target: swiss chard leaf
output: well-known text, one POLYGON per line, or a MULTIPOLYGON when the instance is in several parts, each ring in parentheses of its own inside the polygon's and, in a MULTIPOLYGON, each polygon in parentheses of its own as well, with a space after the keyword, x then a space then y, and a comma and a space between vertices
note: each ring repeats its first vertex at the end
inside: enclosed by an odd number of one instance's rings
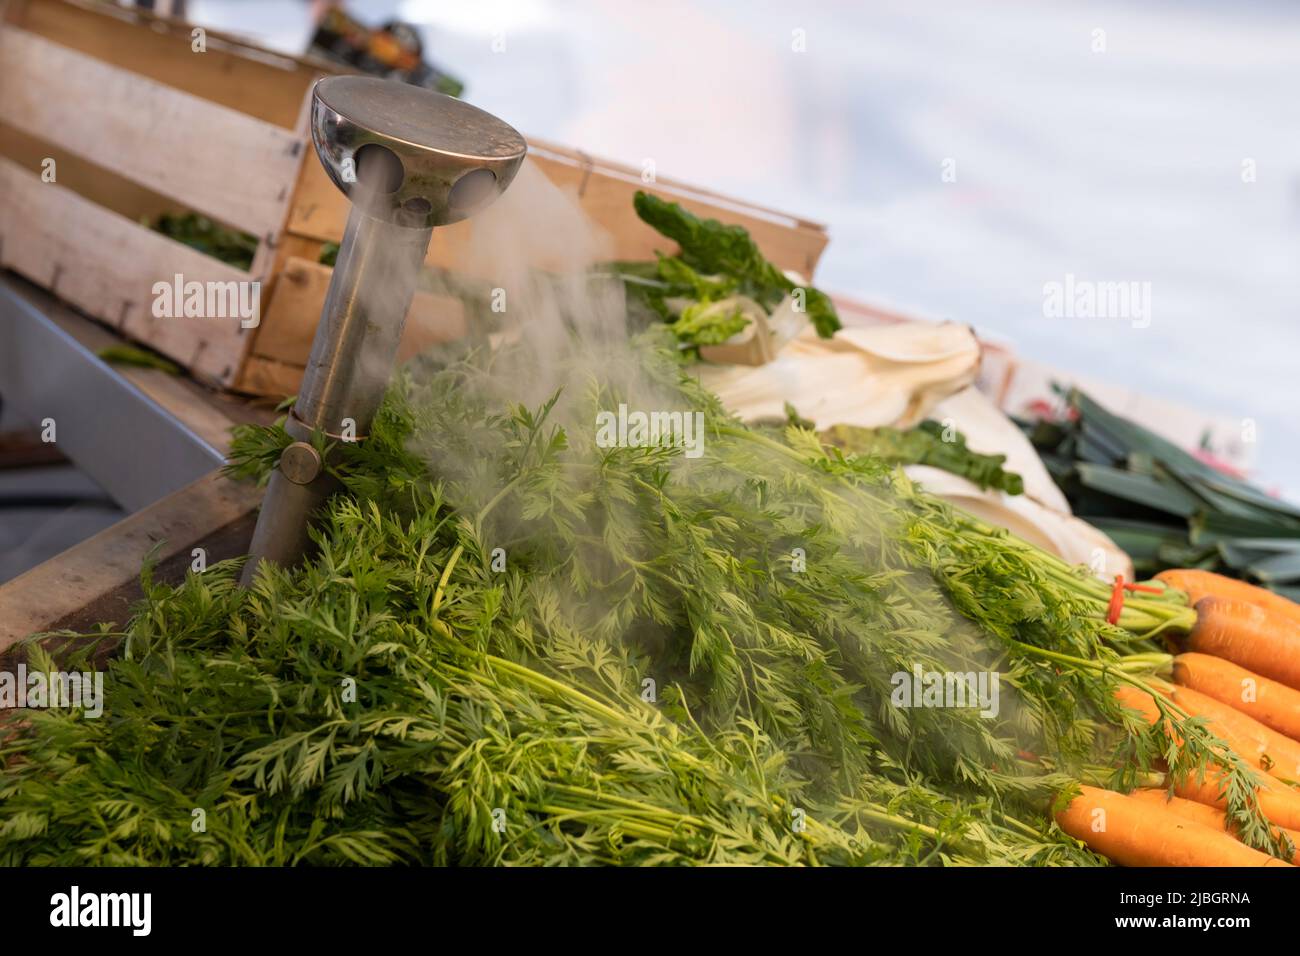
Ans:
POLYGON ((877 457, 893 463, 927 465, 967 478, 982 489, 995 488, 1012 495, 1023 494, 1023 480, 1020 475, 1004 470, 1005 456, 979 454, 967 448, 965 436, 958 432, 945 434, 944 426, 935 421, 925 421, 913 429, 901 430, 889 427, 867 428, 841 424, 833 425, 822 434, 825 441, 850 453, 877 457))
POLYGON ((819 336, 827 339, 842 326, 829 296, 810 286, 798 287, 783 272, 764 257, 747 231, 742 227, 696 216, 677 203, 666 201, 646 192, 638 191, 633 203, 640 218, 663 235, 677 242, 681 250, 680 259, 695 272, 735 277, 740 283, 742 292, 770 307, 777 305, 785 296, 801 287, 804 291, 804 308, 819 336))

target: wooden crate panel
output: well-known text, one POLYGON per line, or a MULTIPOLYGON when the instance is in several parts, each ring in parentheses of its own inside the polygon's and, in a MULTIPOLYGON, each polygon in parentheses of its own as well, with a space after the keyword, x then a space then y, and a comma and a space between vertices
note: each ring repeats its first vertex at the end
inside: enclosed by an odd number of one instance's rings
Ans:
MULTIPOLYGON (((612 236, 614 258, 653 260, 655 250, 670 251, 672 243, 639 220, 632 207, 634 193, 640 188, 681 204, 698 215, 744 226, 767 257, 781 268, 793 269, 810 278, 829 238, 820 226, 705 193, 689 191, 675 183, 647 185, 629 171, 613 165, 595 166, 560 152, 557 147, 530 142, 530 158, 555 185, 573 190, 590 218, 612 236)), ((297 192, 286 221, 287 232, 323 241, 340 241, 350 208, 348 201, 326 175, 320 163, 312 156, 305 161, 299 175, 297 192)), ((474 222, 470 220, 435 230, 427 264, 455 271, 468 271, 468 265, 459 253, 467 248, 474 222)))
POLYGON ((57 171, 57 183, 96 203, 133 220, 155 222, 162 214, 184 214, 189 210, 181 203, 160 195, 144 186, 126 179, 100 166, 46 140, 33 136, 5 123, 0 116, 0 154, 27 170, 40 171, 45 158, 55 159, 57 171))
MULTIPOLYGON (((76 626, 69 620, 83 608, 138 580, 142 563, 152 554, 159 563, 180 555, 182 568, 189 563, 191 546, 207 543, 216 531, 248 515, 257 505, 263 492, 253 483, 229 480, 214 472, 128 517, 56 557, 0 585, 0 654, 32 634, 53 628, 76 626)), ((129 606, 139 595, 133 595, 96 620, 124 620, 129 606)), ((210 554, 214 561, 240 552, 210 554)))
POLYGON ((297 127, 305 94, 321 72, 321 65, 267 51, 219 31, 207 30, 207 52, 194 53, 189 24, 156 17, 148 12, 93 0, 9 0, 9 22, 63 45, 210 101, 290 130, 297 127))
POLYGON ((535 138, 529 138, 530 157, 557 186, 574 188, 590 217, 613 233, 617 244, 616 255, 626 259, 653 259, 654 249, 663 249, 666 239, 640 221, 632 210, 632 197, 640 189, 679 203, 697 215, 745 227, 768 259, 783 268, 798 270, 810 279, 829 238, 823 224, 661 176, 652 185, 642 181, 641 170, 605 158, 596 159, 578 150, 535 138))
POLYGON ((279 232, 304 150, 302 140, 289 131, 111 65, 13 26, 0 30, 0 115, 8 124, 49 141, 215 219, 263 238, 279 232))
POLYGON ((297 394, 305 369, 303 365, 289 364, 258 355, 251 354, 245 363, 239 379, 235 386, 236 390, 253 395, 273 397, 277 401, 297 394))
POLYGON ((153 285, 181 273, 186 281, 248 282, 250 275, 202 254, 89 201, 62 186, 42 182, 38 175, 0 158, 0 244, 0 262, 132 338, 144 342, 195 372, 200 377, 227 386, 233 383, 248 336, 237 318, 156 318, 152 313, 153 285))

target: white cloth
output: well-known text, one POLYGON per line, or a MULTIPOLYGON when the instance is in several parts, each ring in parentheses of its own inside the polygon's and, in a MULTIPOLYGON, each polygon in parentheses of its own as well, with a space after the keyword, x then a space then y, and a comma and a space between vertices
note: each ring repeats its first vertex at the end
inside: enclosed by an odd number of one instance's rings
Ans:
POLYGON ((972 383, 978 371, 980 347, 969 327, 955 323, 908 322, 891 325, 842 329, 830 340, 819 339, 810 327, 790 342, 773 361, 759 366, 702 364, 699 369, 701 383, 719 395, 725 405, 747 420, 784 417, 784 403, 791 402, 801 416, 824 426, 842 424, 870 427, 893 425, 906 428, 924 419, 937 402, 972 383))
POLYGON ((928 417, 951 425, 964 436, 972 452, 1006 455, 1005 469, 1022 476, 1026 492, 1016 497, 995 489, 983 490, 963 477, 927 466, 909 466, 904 470, 926 490, 1071 562, 1087 564, 1108 580, 1118 572, 1132 580, 1132 561, 1103 533, 1071 515, 1068 503, 1023 433, 987 397, 972 386, 980 362, 980 346, 969 328, 958 323, 915 322, 842 329, 830 340, 819 339, 810 327, 789 343, 771 362, 763 365, 700 365, 700 382, 718 394, 725 406, 747 421, 784 417, 786 401, 820 429, 835 425, 910 428, 928 417))

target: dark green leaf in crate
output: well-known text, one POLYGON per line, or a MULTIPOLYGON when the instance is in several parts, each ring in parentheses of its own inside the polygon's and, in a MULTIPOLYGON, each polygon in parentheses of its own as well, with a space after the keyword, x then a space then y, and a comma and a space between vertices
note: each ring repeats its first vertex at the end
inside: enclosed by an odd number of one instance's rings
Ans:
POLYGON ((1251 574, 1265 582, 1271 582, 1275 581, 1288 583, 1300 581, 1300 549, 1286 553, 1281 553, 1252 564, 1248 569, 1251 574))
POLYGON ((1191 496, 1178 487, 1164 484, 1154 478, 1100 465, 1080 463, 1076 466, 1080 481, 1085 487, 1180 517, 1187 517, 1193 514, 1199 503, 1191 496))

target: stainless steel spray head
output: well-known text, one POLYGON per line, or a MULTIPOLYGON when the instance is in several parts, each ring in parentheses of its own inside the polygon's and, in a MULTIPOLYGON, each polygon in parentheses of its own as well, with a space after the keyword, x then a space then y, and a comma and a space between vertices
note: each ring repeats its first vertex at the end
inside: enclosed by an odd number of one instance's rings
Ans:
POLYGON ((312 138, 327 173, 344 194, 370 216, 404 226, 433 227, 457 222, 484 208, 508 187, 525 156, 526 142, 511 126, 465 102, 420 88, 369 77, 342 76, 323 79, 314 88, 312 110, 312 138))
POLYGON ((284 424, 293 442, 285 449, 268 485, 241 582, 250 583, 263 559, 283 565, 295 563, 308 548, 308 519, 335 488, 312 438, 340 441, 363 441, 383 398, 433 227, 460 221, 487 206, 509 186, 526 154, 526 142, 512 127, 467 103, 424 89, 375 78, 350 76, 321 79, 312 92, 312 138, 327 173, 353 204, 297 400, 284 424))

